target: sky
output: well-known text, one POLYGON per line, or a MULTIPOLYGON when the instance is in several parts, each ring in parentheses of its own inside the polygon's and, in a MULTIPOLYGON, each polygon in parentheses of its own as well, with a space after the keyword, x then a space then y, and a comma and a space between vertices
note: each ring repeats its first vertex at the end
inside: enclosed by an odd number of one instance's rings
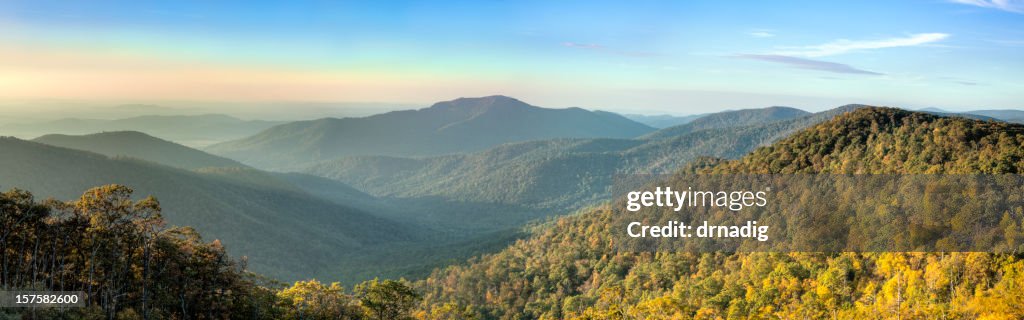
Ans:
POLYGON ((18 108, 20 101, 81 101, 93 103, 165 103, 175 101, 286 105, 290 102, 349 105, 361 103, 424 105, 453 98, 504 94, 542 107, 581 107, 632 113, 690 114, 732 109, 785 105, 816 111, 851 103, 954 110, 1024 108, 1024 0, 791 1, 184 1, 94 1, 0 0, 0 101, 0 108, 18 108))

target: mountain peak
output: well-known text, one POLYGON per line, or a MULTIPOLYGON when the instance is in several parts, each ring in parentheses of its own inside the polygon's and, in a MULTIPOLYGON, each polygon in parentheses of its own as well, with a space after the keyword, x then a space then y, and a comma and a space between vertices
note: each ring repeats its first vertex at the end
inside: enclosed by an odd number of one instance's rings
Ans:
POLYGON ((493 95, 482 97, 461 97, 453 100, 440 102, 434 104, 427 109, 433 110, 456 111, 460 111, 479 112, 498 108, 505 109, 519 109, 538 108, 511 97, 500 95, 493 95))

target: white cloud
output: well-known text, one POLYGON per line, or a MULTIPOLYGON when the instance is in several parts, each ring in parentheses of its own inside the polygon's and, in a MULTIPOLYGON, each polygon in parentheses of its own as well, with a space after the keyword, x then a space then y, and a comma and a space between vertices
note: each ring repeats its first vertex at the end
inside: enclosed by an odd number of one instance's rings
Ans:
POLYGON ((1024 13, 1024 1, 1016 0, 950 0, 951 2, 956 3, 976 6, 980 7, 996 9, 1016 13, 1024 13))
POLYGON ((761 29, 759 30, 754 30, 749 33, 749 35, 754 37, 761 38, 767 38, 774 37, 775 33, 770 30, 767 30, 761 29))
POLYGON ((858 41, 843 39, 819 45, 789 48, 775 53, 781 55, 809 57, 817 57, 837 55, 847 53, 853 51, 879 49, 888 48, 917 46, 943 40, 949 37, 949 34, 939 33, 922 33, 908 36, 908 37, 873 40, 858 40, 858 41))

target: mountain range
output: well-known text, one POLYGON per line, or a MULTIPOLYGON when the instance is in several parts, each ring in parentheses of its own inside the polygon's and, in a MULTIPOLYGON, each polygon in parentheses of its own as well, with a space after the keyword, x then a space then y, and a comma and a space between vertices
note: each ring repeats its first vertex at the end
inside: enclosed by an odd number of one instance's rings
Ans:
POLYGON ((35 123, 22 123, 0 126, 0 135, 16 136, 27 139, 49 134, 83 135, 109 131, 137 131, 192 147, 201 147, 217 142, 237 139, 255 134, 263 130, 282 123, 277 121, 245 120, 222 114, 205 114, 203 115, 146 115, 112 120, 98 119, 71 118, 35 123))
MULTIPOLYGON (((40 197, 68 200, 97 185, 120 184, 133 188, 136 199, 151 195, 158 199, 167 223, 197 229, 214 248, 225 248, 251 271, 284 281, 314 278, 351 283, 381 277, 415 279, 417 317, 434 319, 883 318, 1023 318, 1020 289, 1023 282, 1024 214, 1013 196, 998 198, 1012 207, 1004 211, 956 211, 958 221, 937 213, 886 240, 929 239, 951 243, 977 239, 999 244, 1009 252, 635 252, 621 248, 616 228, 638 217, 619 211, 611 190, 618 176, 641 176, 650 185, 684 180, 690 174, 988 175, 1002 177, 1024 172, 1024 125, 1010 123, 1022 113, 1006 109, 953 114, 936 109, 919 112, 852 104, 814 114, 785 106, 705 114, 659 129, 611 113, 578 109, 545 109, 501 96, 444 101, 424 109, 393 112, 364 118, 326 119, 280 124, 241 139, 208 147, 215 155, 186 146, 166 135, 182 134, 153 124, 159 133, 103 129, 81 135, 50 134, 31 140, 0 137, 0 188, 21 187, 40 197), (993 230, 970 229, 976 219, 999 227, 993 230), (969 234, 942 239, 942 230, 967 230, 969 234)), ((887 227, 898 213, 893 204, 915 198, 900 193, 855 201, 862 213, 819 222, 825 231, 806 238, 862 237, 879 231, 854 220, 866 218, 887 227)), ((275 283, 247 274, 238 278, 269 295, 266 304, 276 306, 282 294, 344 293, 333 284, 328 290, 311 280, 277 292, 275 283)), ((10 240, 4 255, 21 261, 19 275, 34 274, 38 256, 25 241, 10 240)), ((60 212, 58 203, 25 200, 20 192, 5 193, 4 209, 44 202, 60 212)), ((196 291, 223 293, 250 288, 217 284, 196 291)), ((678 218, 678 212, 668 212, 639 219, 661 221, 678 218)), ((61 234, 19 227, 20 236, 61 234)), ((775 217, 807 220, 805 216, 784 212, 775 217)), ((199 248, 193 242, 181 242, 183 253, 199 248)), ((73 275, 91 284, 91 272, 73 275)), ((126 248, 127 256, 143 257, 135 248, 126 248)), ((207 138, 224 132, 196 130, 207 138)), ((184 132, 193 128, 171 116, 184 132)), ((136 275, 134 270, 110 274, 136 275)))
MULTIPOLYGON (((107 132, 80 136, 48 135, 31 142, 7 138, 4 150, 11 150, 0 173, 4 185, 25 188, 40 196, 70 199, 89 186, 119 183, 135 187, 137 195, 156 195, 168 209, 165 214, 171 224, 192 226, 226 244, 232 254, 249 256, 253 269, 281 279, 312 275, 358 279, 372 274, 421 275, 435 267, 504 246, 518 235, 521 226, 536 219, 570 212, 606 197, 614 173, 671 168, 703 155, 737 156, 771 138, 766 135, 786 131, 781 129, 740 131, 751 136, 715 133, 707 130, 667 139, 558 139, 511 143, 474 153, 423 158, 364 156, 317 164, 300 173, 276 173, 260 171, 230 160, 138 132, 107 132), (319 238, 349 241, 314 241, 309 251, 286 249, 319 238), (353 231, 351 221, 371 221, 365 230, 353 231), (407 236, 396 239, 368 236, 379 232, 407 236), (324 236, 322 228, 338 228, 332 236, 324 236), (331 168, 337 165, 352 166, 342 172, 331 168), (304 219, 305 210, 315 211, 311 219, 304 219), (317 251, 332 252, 310 259, 317 251), (715 142, 699 143, 714 136, 715 142), (731 145, 740 140, 753 143, 731 145)), ((744 110, 736 113, 745 116, 758 111, 744 110)), ((760 117, 768 122, 778 118, 760 117)))
POLYGON ((490 96, 479 98, 463 98, 437 103, 425 109, 397 111, 360 118, 331 118, 294 122, 276 126, 248 138, 216 144, 204 149, 208 152, 240 161, 251 166, 268 169, 296 168, 303 164, 346 156, 374 155, 379 156, 426 156, 478 151, 503 143, 556 138, 631 138, 654 131, 654 129, 613 113, 598 111, 588 111, 580 108, 550 109, 533 106, 506 96, 490 96))
POLYGON ((361 280, 375 275, 422 276, 432 268, 501 248, 522 235, 522 226, 536 220, 583 210, 609 198, 616 174, 670 174, 705 157, 734 159, 840 115, 869 106, 850 105, 814 114, 787 107, 739 110, 705 115, 684 124, 657 130, 613 114, 575 109, 544 109, 502 96, 444 101, 426 109, 394 112, 365 118, 325 119, 281 125, 242 140, 290 141, 281 145, 264 145, 258 150, 271 159, 266 162, 255 156, 249 160, 275 168, 294 168, 288 173, 262 171, 225 157, 217 156, 140 132, 118 131, 77 136, 49 135, 30 141, 7 138, 3 140, 0 175, 1 187, 22 187, 41 195, 70 200, 89 187, 119 182, 136 188, 136 195, 156 195, 165 205, 167 218, 173 224, 194 226, 207 236, 222 239, 234 255, 248 255, 254 270, 282 279, 314 276, 361 280), (431 155, 450 151, 425 151, 419 156, 345 155, 350 149, 375 150, 371 143, 356 144, 353 137, 339 145, 329 132, 352 134, 380 144, 419 134, 428 136, 401 152, 430 149, 433 143, 445 148, 464 148, 449 141, 476 141, 475 146, 453 154, 431 155), (342 156, 322 156, 332 160, 312 162, 327 144, 342 156), (376 136, 386 125, 407 128, 402 134, 376 136), (567 128, 531 132, 514 126, 547 128, 559 124, 567 128), (288 134, 278 138, 280 128, 294 127, 288 134), (308 249, 289 250, 309 241, 308 249), (513 139, 501 138, 506 131, 513 139))
POLYGON ((338 180, 374 195, 387 198, 436 197, 464 202, 510 204, 522 206, 523 212, 505 217, 504 225, 516 225, 526 220, 574 210, 608 197, 616 175, 633 173, 652 174, 667 174, 700 157, 735 158, 782 138, 791 133, 827 120, 835 116, 864 106, 851 105, 813 114, 793 109, 771 108, 730 111, 705 116, 687 124, 663 129, 638 139, 557 139, 505 144, 477 153, 418 158, 371 156, 347 157, 316 163, 299 170, 304 173, 338 180))

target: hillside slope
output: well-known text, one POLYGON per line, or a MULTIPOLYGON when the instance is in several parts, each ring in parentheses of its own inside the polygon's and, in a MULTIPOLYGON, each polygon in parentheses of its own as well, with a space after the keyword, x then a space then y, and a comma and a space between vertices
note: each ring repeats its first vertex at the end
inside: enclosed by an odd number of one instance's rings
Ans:
POLYGON ((68 149, 11 138, 0 138, 0 187, 5 189, 15 187, 31 191, 38 196, 65 199, 77 198, 83 190, 106 184, 120 184, 132 187, 140 198, 151 194, 161 201, 167 221, 174 225, 193 227, 206 236, 220 239, 234 256, 248 256, 250 265, 255 271, 287 280, 313 276, 339 278, 346 276, 340 272, 358 267, 356 258, 369 257, 375 246, 384 242, 397 243, 419 239, 422 233, 403 224, 319 198, 287 187, 277 187, 272 184, 256 184, 238 179, 235 172, 228 178, 221 174, 193 172, 132 159, 112 159, 99 154, 68 149))
MULTIPOLYGON (((536 228, 533 235, 498 253, 440 270, 417 285, 426 291, 422 315, 455 314, 462 318, 497 319, 584 319, 607 318, 662 319, 711 318, 1019 318, 1023 316, 1024 302, 1019 299, 1024 281, 1024 258, 1018 254, 954 253, 644 253, 616 251, 611 226, 626 218, 606 206, 536 228)), ((707 173, 1019 173, 1024 171, 1024 126, 945 117, 885 108, 865 108, 801 131, 740 159, 690 169, 707 173)), ((1018 212, 1001 222, 1018 226, 1023 218, 1018 212)))
POLYGON ((210 146, 205 151, 237 160, 256 167, 276 169, 297 167, 301 164, 347 156, 372 155, 395 156, 428 156, 482 150, 502 143, 555 138, 589 138, 594 137, 629 138, 652 132, 652 128, 609 112, 589 111, 577 108, 561 109, 548 109, 533 106, 512 98, 501 96, 491 96, 480 98, 463 98, 437 103, 429 108, 391 112, 362 118, 330 118, 289 123, 271 128, 251 137, 210 146))
POLYGON ((66 148, 94 152, 112 157, 123 156, 136 158, 174 167, 186 169, 195 169, 207 167, 240 167, 245 166, 236 161, 216 156, 172 142, 150 136, 144 133, 135 131, 115 131, 76 136, 57 134, 44 135, 31 141, 66 148))

